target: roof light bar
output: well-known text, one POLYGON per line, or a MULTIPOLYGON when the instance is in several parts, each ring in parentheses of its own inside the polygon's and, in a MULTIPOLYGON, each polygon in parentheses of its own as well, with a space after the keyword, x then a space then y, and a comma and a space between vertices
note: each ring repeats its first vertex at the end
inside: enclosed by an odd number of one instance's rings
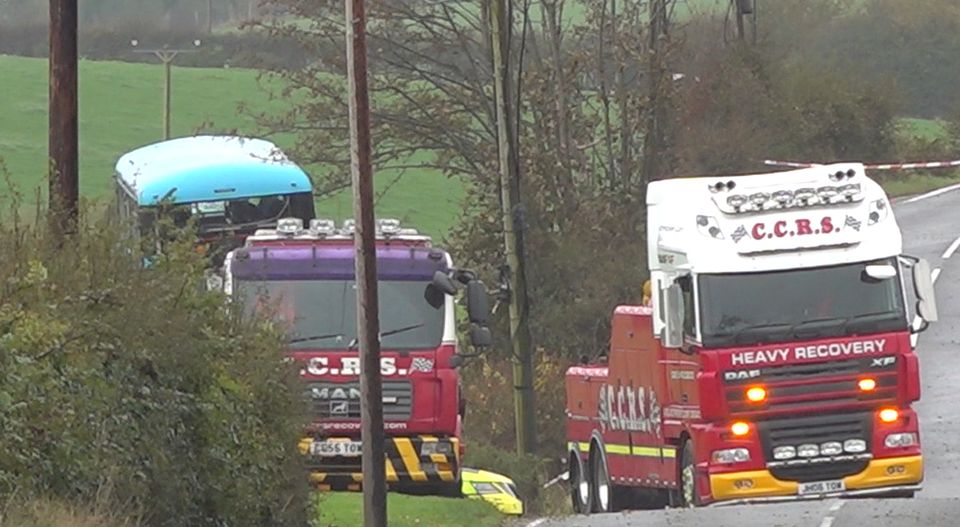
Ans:
POLYGON ((802 188, 794 190, 794 198, 803 202, 807 202, 812 199, 816 197, 816 191, 812 188, 802 188))
POLYGON ((782 190, 771 193, 771 195, 773 200, 777 202, 781 207, 787 207, 793 201, 794 197, 794 193, 789 190, 782 190))
POLYGON ((838 190, 836 187, 828 186, 824 186, 817 189, 817 194, 818 196, 824 204, 829 204, 832 198, 838 195, 838 190))
POLYGON ((319 236, 331 236, 336 234, 336 224, 334 220, 330 219, 312 219, 310 222, 310 230, 312 234, 319 236))
POLYGON ((299 218, 282 218, 277 221, 277 232, 282 234, 293 235, 303 230, 303 220, 299 218))
POLYGON ((377 230, 385 235, 390 235, 399 234, 401 230, 401 225, 399 220, 395 219, 381 219, 377 221, 377 230))
POLYGON ((732 195, 727 198, 727 203, 731 206, 738 209, 747 203, 747 198, 743 195, 736 194, 738 195, 732 195))

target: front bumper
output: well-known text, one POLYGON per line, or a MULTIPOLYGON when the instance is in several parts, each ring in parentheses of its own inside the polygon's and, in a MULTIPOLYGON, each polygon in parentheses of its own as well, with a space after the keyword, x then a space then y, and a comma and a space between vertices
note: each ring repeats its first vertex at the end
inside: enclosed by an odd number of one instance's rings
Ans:
POLYGON ((923 478, 923 461, 921 455, 879 459, 871 460, 866 469, 859 473, 842 478, 846 490, 838 492, 798 496, 799 482, 778 480, 767 470, 714 474, 709 477, 712 496, 717 504, 735 504, 753 502, 785 501, 831 497, 858 496, 914 491, 920 489, 923 478))
MULTIPOLYGON (((385 466, 386 480, 391 486, 406 488, 457 482, 460 478, 460 443, 458 438, 440 438, 426 435, 406 437, 387 437, 385 444, 385 466), (421 446, 425 443, 449 443, 452 455, 433 453, 421 456, 421 446)), ((320 490, 360 490, 362 481, 361 458, 325 457, 314 456, 310 454, 314 438, 306 437, 299 442, 299 450, 307 459, 311 483, 320 490)))

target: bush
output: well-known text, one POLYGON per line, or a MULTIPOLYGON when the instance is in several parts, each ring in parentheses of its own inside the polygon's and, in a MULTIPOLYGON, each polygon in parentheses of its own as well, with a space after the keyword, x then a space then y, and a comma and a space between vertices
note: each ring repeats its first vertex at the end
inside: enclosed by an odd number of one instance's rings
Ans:
POLYGON ((224 297, 202 289, 202 262, 186 242, 172 245, 169 254, 145 270, 137 253, 123 244, 115 227, 87 224, 60 245, 41 228, 27 227, 11 219, 0 225, 0 365, 0 499, 50 497, 72 503, 91 503, 107 494, 112 502, 142 510, 143 524, 162 526, 209 525, 305 525, 307 482, 296 447, 304 416, 295 377, 282 359, 282 337, 269 323, 246 324, 234 310, 224 308, 224 297))
POLYGON ((83 509, 72 507, 56 501, 39 500, 28 503, 9 506, 0 512, 0 527, 135 527, 139 524, 133 519, 116 514, 111 511, 105 512, 92 509, 83 509))

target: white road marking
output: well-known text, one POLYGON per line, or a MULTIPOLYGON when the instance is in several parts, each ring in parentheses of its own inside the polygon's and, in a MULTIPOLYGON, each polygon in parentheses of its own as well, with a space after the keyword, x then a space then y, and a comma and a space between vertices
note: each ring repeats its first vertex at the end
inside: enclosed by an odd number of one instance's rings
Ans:
POLYGON ((828 515, 823 518, 821 522, 820 527, 831 527, 834 521, 836 516, 836 512, 843 506, 844 502, 841 500, 836 503, 830 507, 828 515))
POLYGON ((546 522, 546 518, 541 518, 528 523, 526 527, 537 527, 541 525, 546 522))
MULTIPOLYGON (((931 276, 932 282, 935 283, 939 277, 941 272, 941 268, 936 268, 932 271, 931 276)), ((960 241, 960 239, 957 240, 960 241)))
POLYGON ((905 201, 905 203, 911 203, 926 199, 940 195, 955 190, 960 189, 960 184, 957 184, 942 188, 923 194, 916 196, 905 201))
POLYGON ((959 237, 953 241, 953 242, 942 255, 942 259, 949 259, 957 250, 960 246, 960 237, 959 237))

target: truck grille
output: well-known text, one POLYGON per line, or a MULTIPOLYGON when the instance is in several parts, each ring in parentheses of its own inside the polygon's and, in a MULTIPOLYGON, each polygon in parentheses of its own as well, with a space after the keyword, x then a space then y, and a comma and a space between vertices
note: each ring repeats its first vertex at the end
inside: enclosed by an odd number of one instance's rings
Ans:
POLYGON ((854 413, 804 417, 763 421, 757 423, 765 456, 768 461, 767 466, 777 479, 803 482, 838 479, 864 471, 871 457, 872 417, 871 413, 854 413), (813 445, 820 446, 829 443, 844 443, 851 440, 862 440, 863 450, 851 452, 847 451, 834 455, 818 455, 808 458, 795 458, 787 460, 775 460, 774 451, 777 447, 793 447, 798 449, 803 445, 813 445))
POLYGON ((805 364, 766 367, 739 371, 725 372, 725 397, 731 413, 746 413, 758 411, 793 411, 805 407, 810 408, 815 404, 817 408, 832 405, 874 405, 879 401, 892 399, 896 396, 898 384, 895 356, 863 358, 805 364), (746 400, 746 387, 753 384, 761 384, 767 389, 767 400, 759 406, 746 400), (877 381, 876 389, 870 392, 860 392, 856 382, 863 376, 868 376, 877 381), (882 359, 880 363, 874 361, 882 359))
MULTIPOLYGON (((313 415, 314 419, 360 419, 360 393, 359 382, 336 383, 328 382, 315 382, 307 384, 306 395, 312 404, 313 415)), ((409 420, 412 410, 412 386, 410 380, 384 380, 382 384, 384 420, 401 421, 409 420)))

